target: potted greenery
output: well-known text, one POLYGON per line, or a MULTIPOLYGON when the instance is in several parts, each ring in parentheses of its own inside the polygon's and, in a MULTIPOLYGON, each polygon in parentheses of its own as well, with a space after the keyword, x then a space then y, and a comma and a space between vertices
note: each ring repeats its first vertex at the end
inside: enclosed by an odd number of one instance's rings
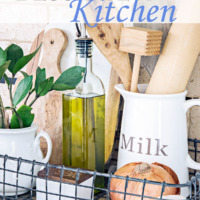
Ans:
MULTIPOLYGON (((55 82, 53 77, 46 77, 46 71, 38 66, 36 73, 36 79, 33 83, 33 76, 21 71, 37 53, 41 46, 34 52, 28 55, 24 56, 23 50, 18 45, 13 44, 4 50, 0 47, 0 81, 3 77, 7 85, 10 99, 10 106, 4 107, 4 106, 0 95, 0 154, 19 158, 20 157, 30 160, 34 160, 47 163, 51 155, 52 147, 51 140, 47 133, 42 131, 36 135, 37 129, 37 125, 33 123, 35 114, 31 113, 32 106, 37 100, 54 90, 61 91, 74 89, 82 79, 85 68, 77 66, 71 68, 63 72, 55 82), (47 141, 48 145, 48 151, 45 159, 43 157, 40 148, 40 137, 44 137, 47 141), (21 73, 24 77, 18 85, 14 94, 13 95, 12 85, 17 73, 21 73), (27 104, 28 100, 31 95, 35 96, 34 100, 31 103, 27 104), (12 116, 7 117, 6 110, 11 110, 12 116), (7 71, 9 71, 12 75, 11 79, 8 78, 7 71), (18 105, 23 102, 23 105, 18 105)), ((20 176, 18 181, 20 186, 27 188, 31 188, 31 178, 20 176)), ((6 175, 7 182, 10 184, 15 184, 16 180, 16 174, 9 171, 6 175)), ((15 161, 6 161, 7 169, 16 171, 17 167, 15 161)), ((7 195, 15 195, 16 189, 7 185, 5 189, 7 195)), ((31 166, 25 165, 19 169, 24 173, 31 174, 31 166)), ((19 189, 18 194, 26 192, 24 189, 19 189)), ((0 195, 3 191, 3 184, 0 187, 0 195)), ((3 161, 0 160, 0 167, 3 168, 3 161)), ((0 173, 0 179, 3 180, 3 173, 0 173)), ((39 168, 34 170, 35 175, 39 170, 39 168)))

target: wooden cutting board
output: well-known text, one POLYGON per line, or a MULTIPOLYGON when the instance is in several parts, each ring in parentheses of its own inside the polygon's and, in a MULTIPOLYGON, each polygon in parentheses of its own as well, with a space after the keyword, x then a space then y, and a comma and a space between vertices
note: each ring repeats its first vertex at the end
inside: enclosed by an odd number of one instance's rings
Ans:
MULTIPOLYGON (((27 66, 26 71, 28 74, 32 74, 30 73, 35 71, 33 70, 36 70, 39 65, 39 61, 41 54, 41 49, 43 48, 40 48, 40 49, 34 58, 29 62, 27 66)), ((37 36, 32 44, 30 51, 30 53, 33 52, 39 47, 43 40, 45 30, 44 32, 44 30, 37 35, 39 36, 37 36)))
MULTIPOLYGON (((33 106, 33 113, 35 113, 35 121, 39 126, 39 130, 43 130, 47 132, 50 136, 52 140, 53 145, 53 149, 52 154, 50 161, 51 164, 58 164, 62 163, 62 92, 53 91, 45 96, 40 98, 33 106)), ((31 52, 35 50, 40 44, 42 40, 43 44, 42 46, 43 50, 41 65, 38 65, 40 57, 39 53, 32 62, 31 61, 27 67, 26 73, 33 75, 35 81, 35 73, 38 66, 41 68, 46 68, 46 73, 48 77, 54 76, 55 81, 60 75, 60 60, 63 53, 66 48, 68 43, 68 39, 66 34, 62 31, 58 29, 51 29, 44 34, 44 32, 40 33, 33 43, 31 50, 31 52)), ((41 147, 44 154, 46 154, 47 148, 46 140, 41 139, 41 147)), ((29 101, 29 102, 34 98, 34 94, 29 101)))

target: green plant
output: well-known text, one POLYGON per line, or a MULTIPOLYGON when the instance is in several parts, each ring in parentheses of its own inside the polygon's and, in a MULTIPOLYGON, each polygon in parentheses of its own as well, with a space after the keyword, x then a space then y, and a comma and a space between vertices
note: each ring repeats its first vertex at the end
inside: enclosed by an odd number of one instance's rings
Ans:
POLYGON ((31 114, 32 106, 37 100, 53 90, 58 91, 70 90, 74 89, 79 84, 83 77, 83 73, 85 72, 85 68, 77 66, 75 66, 63 72, 58 79, 54 83, 54 77, 46 78, 46 69, 38 67, 36 73, 36 79, 33 84, 33 76, 21 71, 31 60, 35 56, 39 50, 41 46, 34 52, 28 55, 24 56, 22 48, 14 44, 13 44, 4 50, 0 47, 0 81, 3 77, 8 87, 10 102, 10 107, 4 107, 2 100, 0 95, 0 128, 13 128, 11 129, 20 128, 30 127, 34 119, 34 114, 31 114), (13 93, 12 87, 15 77, 17 73, 21 73, 24 77, 18 85, 14 94, 13 93), (12 110, 12 115, 11 120, 9 125, 6 117, 6 110, 12 110), (31 95, 34 95, 34 100, 28 104, 28 101, 31 95), (12 76, 11 79, 8 78, 7 71, 10 71, 12 76), (23 100, 23 105, 18 108, 18 106, 23 100))

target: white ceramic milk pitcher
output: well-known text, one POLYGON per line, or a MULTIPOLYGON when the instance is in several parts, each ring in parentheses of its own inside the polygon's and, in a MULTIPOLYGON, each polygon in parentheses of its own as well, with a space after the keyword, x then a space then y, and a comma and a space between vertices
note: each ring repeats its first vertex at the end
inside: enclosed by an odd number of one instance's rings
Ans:
MULTIPOLYGON (((192 100, 186 101, 185 99, 187 92, 169 95, 154 95, 144 94, 147 85, 139 85, 139 90, 143 93, 134 93, 125 91, 123 85, 117 85, 116 88, 124 98, 124 107, 120 139, 118 159, 118 169, 128 163, 142 161, 151 163, 158 162, 166 165, 172 168, 178 176, 180 183, 186 183, 189 179, 188 167, 189 168, 200 170, 200 164, 193 161, 188 153, 188 140, 187 127, 186 112, 192 107, 200 104, 200 100, 192 100)), ((189 191, 184 190, 181 194, 187 196, 189 191)))

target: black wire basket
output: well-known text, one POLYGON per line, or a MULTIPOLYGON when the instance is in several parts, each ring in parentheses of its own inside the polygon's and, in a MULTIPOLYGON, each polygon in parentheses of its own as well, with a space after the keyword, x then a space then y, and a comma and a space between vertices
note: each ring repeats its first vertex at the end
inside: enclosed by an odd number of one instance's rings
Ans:
MULTIPOLYGON (((186 199, 199 199, 200 191, 199 185, 200 179, 200 174, 194 170, 190 171, 191 178, 189 182, 182 184, 176 185, 151 181, 138 179, 134 179, 129 177, 124 177, 116 176, 111 173, 99 173, 95 171, 90 171, 86 170, 69 168, 62 166, 58 166, 25 160, 21 158, 15 158, 4 155, 0 155, 0 199, 6 200, 10 200, 14 199, 19 200, 31 200, 35 199, 40 200, 66 200, 70 199, 83 200, 110 199, 111 193, 123 194, 123 199, 164 199, 163 194, 167 187, 178 188, 182 189, 187 188, 189 191, 189 195, 186 199), (149 196, 145 196, 145 186, 148 184, 159 185, 162 189, 159 198, 149 196), (112 178, 125 180, 125 186, 124 191, 115 191, 110 189, 110 183, 112 178), (128 184, 133 181, 143 184, 142 194, 133 194, 127 192, 128 184), (104 187, 99 187, 94 184, 97 177, 103 178, 105 183, 104 187), (74 181, 65 182, 64 180, 65 172, 69 173, 73 173, 74 181), (50 175, 52 170, 57 170, 57 179, 52 179, 50 175), (43 169, 41 174, 35 174, 35 169, 38 168, 43 169), (27 172, 23 172, 24 166, 31 169, 27 172), (16 170, 11 170, 10 163, 12 163, 16 170), (24 182, 29 182, 29 186, 24 185, 24 182), (80 182, 82 176, 87 177, 80 182), (11 194, 7 192, 12 191, 11 194)), ((198 155, 200 152, 198 149, 200 141, 189 139, 189 150, 196 162, 198 159, 198 155)))

